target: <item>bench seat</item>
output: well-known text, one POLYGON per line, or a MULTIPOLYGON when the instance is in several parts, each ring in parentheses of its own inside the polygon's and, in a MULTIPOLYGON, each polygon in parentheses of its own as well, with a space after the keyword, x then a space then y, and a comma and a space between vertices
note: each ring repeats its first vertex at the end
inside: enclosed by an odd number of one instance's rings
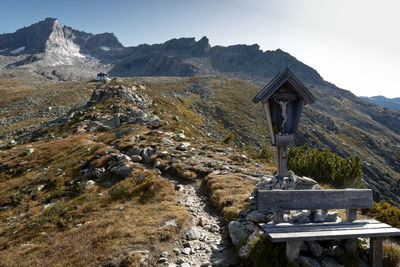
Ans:
POLYGON ((272 224, 274 223, 260 224, 260 226, 271 242, 285 242, 302 241, 319 240, 342 239, 349 239, 361 237, 383 237, 400 235, 400 230, 389 225, 375 220, 358 220, 351 222, 343 222, 337 223, 333 222, 317 223, 294 224, 286 223, 272 224))
POLYGON ((383 240, 392 236, 400 236, 400 230, 384 223, 374 220, 357 220, 357 209, 362 208, 372 208, 373 204, 372 191, 368 189, 334 189, 332 190, 258 190, 258 207, 260 211, 269 211, 273 213, 273 223, 267 223, 259 225, 271 242, 286 242, 286 252, 289 263, 296 263, 296 259, 298 258, 302 241, 308 241, 340 239, 355 239, 359 237, 370 237, 370 262, 373 267, 382 267, 382 256, 383 240), (318 209, 326 210, 331 209, 346 209, 346 218, 345 222, 332 222, 316 223, 294 224, 286 223, 284 219, 284 210, 316 210, 318 209))

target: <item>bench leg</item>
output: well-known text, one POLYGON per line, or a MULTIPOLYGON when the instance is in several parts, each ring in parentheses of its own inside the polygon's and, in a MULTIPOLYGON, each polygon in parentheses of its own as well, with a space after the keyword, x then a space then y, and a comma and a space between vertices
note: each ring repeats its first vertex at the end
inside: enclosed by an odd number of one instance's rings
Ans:
POLYGON ((296 264, 296 260, 297 260, 299 256, 300 248, 302 241, 294 241, 290 242, 286 242, 286 254, 289 264, 289 266, 295 266, 296 264))
POLYGON ((383 243, 383 239, 381 238, 370 238, 370 263, 372 267, 382 267, 383 253, 383 248, 382 250, 383 243))

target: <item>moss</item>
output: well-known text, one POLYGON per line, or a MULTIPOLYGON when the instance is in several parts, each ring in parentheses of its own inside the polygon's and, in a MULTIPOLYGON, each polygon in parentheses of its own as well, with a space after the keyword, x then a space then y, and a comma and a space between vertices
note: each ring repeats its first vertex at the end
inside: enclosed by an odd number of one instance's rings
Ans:
POLYGON ((270 242, 267 238, 261 238, 255 243, 251 252, 248 266, 261 267, 277 267, 288 266, 288 264, 285 253, 285 243, 274 243, 270 242))

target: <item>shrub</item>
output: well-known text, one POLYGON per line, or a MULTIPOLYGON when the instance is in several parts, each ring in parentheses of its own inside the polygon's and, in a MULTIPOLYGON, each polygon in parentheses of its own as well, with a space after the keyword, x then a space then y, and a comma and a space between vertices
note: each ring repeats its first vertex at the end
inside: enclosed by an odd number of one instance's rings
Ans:
POLYGON ((226 138, 225 136, 225 139, 221 142, 227 144, 231 143, 234 139, 234 135, 232 131, 231 130, 226 138))
POLYGON ((265 144, 263 148, 260 152, 258 156, 258 158, 260 158, 270 160, 272 158, 272 154, 271 154, 268 146, 266 145, 265 144))
POLYGON ((395 227, 400 227, 400 209, 391 205, 387 202, 386 201, 382 201, 378 203, 374 203, 374 207, 369 212, 373 214, 376 218, 378 220, 391 225, 395 227))
POLYGON ((390 242, 385 242, 383 245, 383 266, 390 267, 395 267, 400 265, 400 246, 397 244, 390 242))
POLYGON ((317 180, 318 182, 328 184, 337 187, 345 187, 347 183, 359 180, 361 180, 362 175, 361 164, 361 159, 357 156, 351 156, 346 159, 339 156, 333 153, 327 148, 324 148, 321 152, 316 148, 309 148, 307 144, 303 145, 304 146, 290 148, 289 153, 289 158, 288 167, 297 174, 299 175, 311 177, 317 180))

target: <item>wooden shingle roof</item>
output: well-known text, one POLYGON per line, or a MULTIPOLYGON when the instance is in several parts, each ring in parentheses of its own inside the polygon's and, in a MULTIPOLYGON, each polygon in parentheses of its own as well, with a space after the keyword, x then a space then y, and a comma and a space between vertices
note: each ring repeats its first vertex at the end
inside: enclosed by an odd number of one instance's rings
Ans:
POLYGON ((272 79, 254 98, 252 102, 257 103, 260 101, 264 102, 269 98, 286 82, 290 83, 290 84, 297 92, 301 96, 302 96, 306 104, 310 104, 314 103, 317 99, 313 95, 303 84, 294 74, 288 67, 282 72, 281 72, 272 79))

